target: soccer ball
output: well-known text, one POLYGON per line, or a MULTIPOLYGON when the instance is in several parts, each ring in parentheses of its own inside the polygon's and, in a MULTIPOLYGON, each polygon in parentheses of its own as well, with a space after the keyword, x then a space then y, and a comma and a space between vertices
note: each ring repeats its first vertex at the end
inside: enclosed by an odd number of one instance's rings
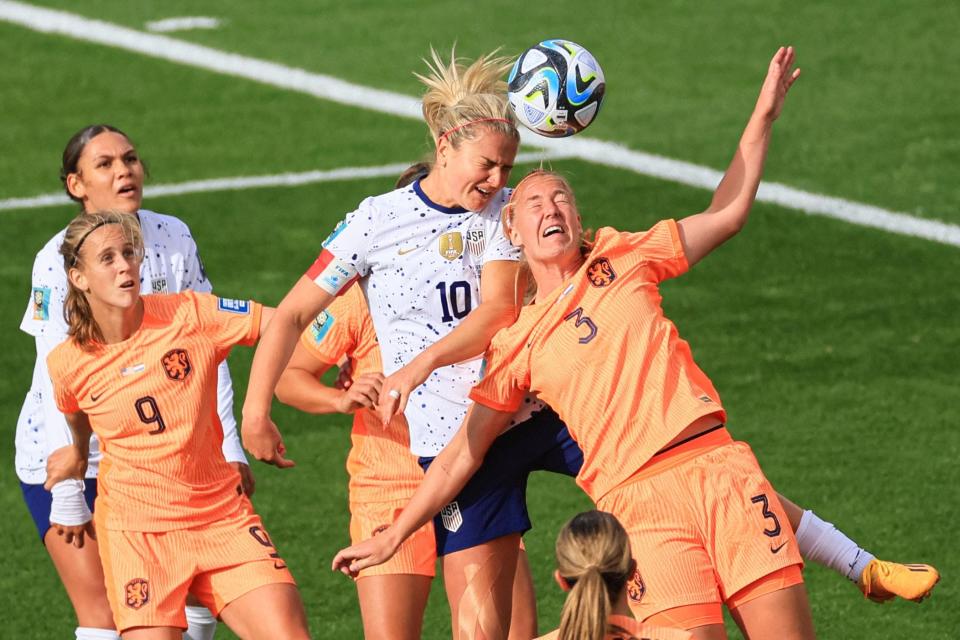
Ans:
POLYGON ((538 134, 550 137, 570 136, 584 129, 595 119, 605 92, 604 72, 591 53, 580 45, 567 40, 551 39, 542 42, 526 50, 517 60, 508 76, 508 100, 518 120, 524 125, 538 134))

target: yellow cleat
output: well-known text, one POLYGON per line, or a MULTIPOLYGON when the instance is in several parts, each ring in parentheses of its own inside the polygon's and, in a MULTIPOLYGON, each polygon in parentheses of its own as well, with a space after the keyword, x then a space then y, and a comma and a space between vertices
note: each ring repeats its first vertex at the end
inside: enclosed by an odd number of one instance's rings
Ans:
POLYGON ((882 603, 897 597, 916 602, 920 602, 928 596, 941 577, 934 567, 924 564, 904 564, 874 559, 865 568, 858 583, 860 589, 866 597, 875 602, 882 603))

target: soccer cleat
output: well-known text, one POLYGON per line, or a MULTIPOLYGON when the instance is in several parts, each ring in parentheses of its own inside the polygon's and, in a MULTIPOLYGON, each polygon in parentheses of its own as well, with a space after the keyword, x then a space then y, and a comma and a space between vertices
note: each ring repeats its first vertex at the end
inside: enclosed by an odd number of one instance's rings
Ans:
POLYGON ((920 602, 928 596, 941 577, 934 567, 924 564, 902 564, 894 562, 872 559, 864 570, 858 582, 859 587, 866 597, 875 602, 882 603, 897 597, 916 602, 920 602))

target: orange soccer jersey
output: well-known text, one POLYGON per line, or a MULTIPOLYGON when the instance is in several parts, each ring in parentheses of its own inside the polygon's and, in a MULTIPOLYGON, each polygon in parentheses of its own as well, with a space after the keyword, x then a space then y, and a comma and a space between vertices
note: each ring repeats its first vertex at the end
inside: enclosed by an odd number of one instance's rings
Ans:
POLYGON ((48 363, 57 405, 65 413, 84 411, 100 440, 104 458, 100 468, 96 513, 109 529, 136 531, 167 531, 200 525, 235 513, 240 507, 239 474, 225 460, 221 451, 223 435, 217 412, 217 367, 235 344, 252 345, 259 336, 261 306, 255 302, 233 300, 187 291, 172 295, 143 296, 144 314, 141 327, 125 342, 98 346, 94 352, 86 352, 69 339, 50 352, 48 363))
POLYGON ((598 230, 594 247, 580 270, 537 304, 525 307, 514 325, 497 333, 488 352, 486 375, 471 393, 472 400, 502 411, 515 411, 528 389, 556 411, 584 452, 584 463, 576 481, 595 501, 635 473, 643 464, 697 418, 714 413, 722 420, 726 418, 715 388, 693 360, 689 345, 680 337, 674 324, 663 314, 658 286, 661 281, 684 273, 688 267, 675 221, 666 219, 644 233, 627 233, 608 228, 598 230))
MULTIPOLYGON (((368 409, 355 411, 351 436, 352 446, 346 463, 350 478, 350 495, 352 503, 406 501, 411 497, 423 478, 423 472, 409 448, 409 432, 403 415, 398 415, 385 428, 375 411, 368 409)), ((382 371, 381 357, 376 335, 362 290, 357 284, 350 287, 323 312, 301 336, 301 341, 307 351, 324 363, 334 365, 347 355, 354 358, 354 375, 382 371)))

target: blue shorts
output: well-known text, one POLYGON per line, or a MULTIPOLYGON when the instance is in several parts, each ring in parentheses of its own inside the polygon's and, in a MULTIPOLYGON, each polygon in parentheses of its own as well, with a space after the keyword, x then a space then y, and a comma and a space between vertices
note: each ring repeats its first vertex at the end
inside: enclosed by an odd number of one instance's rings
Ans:
MULTIPOLYGON (((494 441, 481 466, 453 501, 434 518, 437 553, 440 556, 470 548, 506 535, 526 532, 531 526, 526 504, 527 479, 531 471, 544 470, 576 477, 583 463, 583 454, 556 413, 547 408, 531 415, 529 419, 515 426, 494 441)), ((426 470, 435 458, 421 457, 419 463, 426 470)))
MULTIPOLYGON (((50 528, 50 518, 52 502, 52 494, 44 488, 42 484, 26 484, 21 481, 20 485, 24 499, 36 526, 41 542, 50 528)), ((84 480, 85 485, 84 496, 89 509, 93 512, 95 499, 97 495, 97 478, 88 478, 84 480)))

